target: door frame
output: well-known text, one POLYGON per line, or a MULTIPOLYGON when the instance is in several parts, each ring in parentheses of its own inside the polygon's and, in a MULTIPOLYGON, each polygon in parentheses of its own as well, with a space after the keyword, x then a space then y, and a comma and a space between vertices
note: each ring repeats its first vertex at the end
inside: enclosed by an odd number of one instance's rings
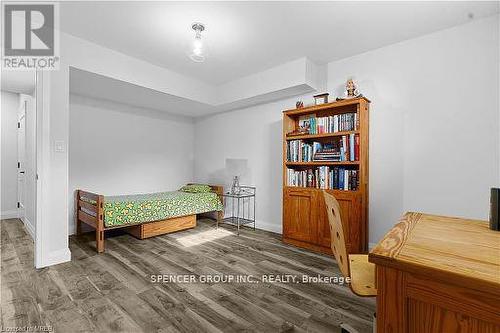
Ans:
POLYGON ((37 268, 43 267, 42 242, 43 242, 42 233, 42 212, 43 202, 42 195, 43 163, 42 156, 44 140, 42 130, 45 122, 49 121, 43 117, 43 103, 47 100, 46 95, 44 97, 44 75, 42 71, 38 70, 36 72, 34 99, 35 97, 35 135, 36 139, 35 152, 35 166, 36 174, 35 179, 36 183, 35 206, 35 215, 36 217, 34 222, 35 226, 34 266, 37 268))
POLYGON ((27 100, 20 95, 19 100, 23 104, 19 106, 18 113, 17 145, 17 159, 18 163, 17 172, 17 214, 19 219, 26 225, 25 217, 26 212, 25 210, 26 188, 26 172, 25 168, 26 158, 26 120, 27 104, 27 100), (20 126, 21 122, 24 122, 24 137, 21 143, 20 138, 20 133, 19 132, 21 128, 20 126), (21 153, 24 154, 22 162, 21 159, 21 153), (21 173, 23 174, 22 178, 22 182, 20 181, 21 173), (22 142, 24 145, 24 147, 20 147, 22 142), (23 196, 25 198, 20 198, 23 196))

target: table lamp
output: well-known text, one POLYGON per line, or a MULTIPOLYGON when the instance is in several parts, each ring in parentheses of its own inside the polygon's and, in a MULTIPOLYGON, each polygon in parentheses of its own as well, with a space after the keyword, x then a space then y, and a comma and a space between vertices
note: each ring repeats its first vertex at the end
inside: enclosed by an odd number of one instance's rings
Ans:
POLYGON ((227 158, 225 163, 226 165, 226 170, 228 174, 232 176, 232 181, 230 193, 233 194, 240 194, 240 186, 239 182, 240 178, 247 170, 247 159, 237 159, 227 158))

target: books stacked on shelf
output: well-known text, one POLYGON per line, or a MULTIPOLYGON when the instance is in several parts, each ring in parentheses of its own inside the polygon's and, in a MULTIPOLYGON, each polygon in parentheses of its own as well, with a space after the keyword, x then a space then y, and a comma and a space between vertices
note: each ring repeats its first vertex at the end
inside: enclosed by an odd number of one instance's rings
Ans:
POLYGON ((287 161, 292 162, 330 161, 336 162, 349 161, 359 161, 359 134, 350 134, 348 135, 343 135, 333 142, 327 143, 314 142, 310 143, 299 140, 291 140, 287 142, 287 161))
POLYGON ((317 150, 313 156, 313 161, 342 161, 343 158, 342 153, 339 149, 335 148, 332 144, 325 144, 324 146, 317 150))
POLYGON ((299 170, 287 169, 287 182, 288 186, 303 187, 309 187, 321 189, 327 189, 346 190, 354 191, 358 189, 359 179, 359 170, 346 169, 342 167, 336 167, 322 166, 315 169, 299 170))
POLYGON ((309 128, 309 134, 316 134, 333 133, 345 131, 351 131, 358 130, 359 126, 359 121, 357 113, 345 113, 337 115, 321 117, 317 117, 313 114, 300 117, 299 120, 299 128, 309 128))
POLYGON ((301 140, 292 140, 287 142, 287 162, 311 162, 317 151, 321 148, 321 144, 317 142, 309 143, 305 142, 301 140))

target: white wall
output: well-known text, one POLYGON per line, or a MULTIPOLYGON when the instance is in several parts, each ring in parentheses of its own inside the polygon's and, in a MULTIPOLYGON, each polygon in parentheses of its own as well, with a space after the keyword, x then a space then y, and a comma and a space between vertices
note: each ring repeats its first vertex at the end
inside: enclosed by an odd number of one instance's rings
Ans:
MULTIPOLYGON (((328 88, 330 93, 340 94, 339 88, 351 74, 358 80, 362 91, 372 102, 370 114, 370 242, 377 242, 405 211, 411 210, 484 219, 488 218, 489 188, 500 183, 499 150, 498 16, 496 16, 379 49, 354 57, 330 63, 328 67, 328 88)), ((246 180, 257 186, 257 227, 281 232, 281 200, 282 110, 293 107, 296 97, 197 120, 195 135, 195 178, 199 181, 220 181, 226 157, 248 158, 252 178, 246 180)))
POLYGON ((17 178, 18 144, 17 131, 19 100, 19 94, 3 91, 1 91, 1 114, 0 118, 1 128, 1 192, 1 218, 10 218, 17 217, 17 178))
MULTIPOLYGON (((231 180, 231 175, 227 175, 225 168, 225 158, 240 158, 248 160, 248 173, 241 178, 240 183, 244 185, 253 185, 257 186, 256 195, 256 227, 262 229, 281 233, 282 191, 282 110, 294 108, 297 97, 220 114, 197 121, 195 133, 195 181, 222 184, 229 188, 231 180)), ((304 103, 312 102, 307 100, 311 96, 304 96, 304 103)))
POLYGON ((69 192, 70 196, 69 223, 69 234, 75 233, 73 201, 75 190, 82 189, 106 195, 114 195, 155 192, 174 190, 193 180, 193 171, 194 125, 191 119, 171 116, 165 113, 136 108, 120 104, 71 95, 70 99, 69 138, 69 192))
POLYGON ((496 16, 379 49, 329 64, 328 71, 328 90, 339 93, 346 77, 353 75, 359 83, 361 90, 373 101, 370 113, 370 242, 377 242, 404 211, 420 211, 438 214, 484 219, 488 219, 489 205, 489 188, 500 183, 499 155, 499 49, 498 16, 496 16))

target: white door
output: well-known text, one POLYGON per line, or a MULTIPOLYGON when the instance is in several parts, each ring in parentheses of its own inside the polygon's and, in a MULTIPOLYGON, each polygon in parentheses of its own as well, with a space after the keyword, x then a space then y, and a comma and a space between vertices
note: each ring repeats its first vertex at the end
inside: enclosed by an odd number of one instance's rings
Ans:
POLYGON ((25 218, 25 194, 26 190, 25 177, 25 140, 26 104, 24 100, 20 107, 19 113, 18 124, 18 176, 17 180, 18 188, 18 215, 20 219, 24 222, 25 218))

